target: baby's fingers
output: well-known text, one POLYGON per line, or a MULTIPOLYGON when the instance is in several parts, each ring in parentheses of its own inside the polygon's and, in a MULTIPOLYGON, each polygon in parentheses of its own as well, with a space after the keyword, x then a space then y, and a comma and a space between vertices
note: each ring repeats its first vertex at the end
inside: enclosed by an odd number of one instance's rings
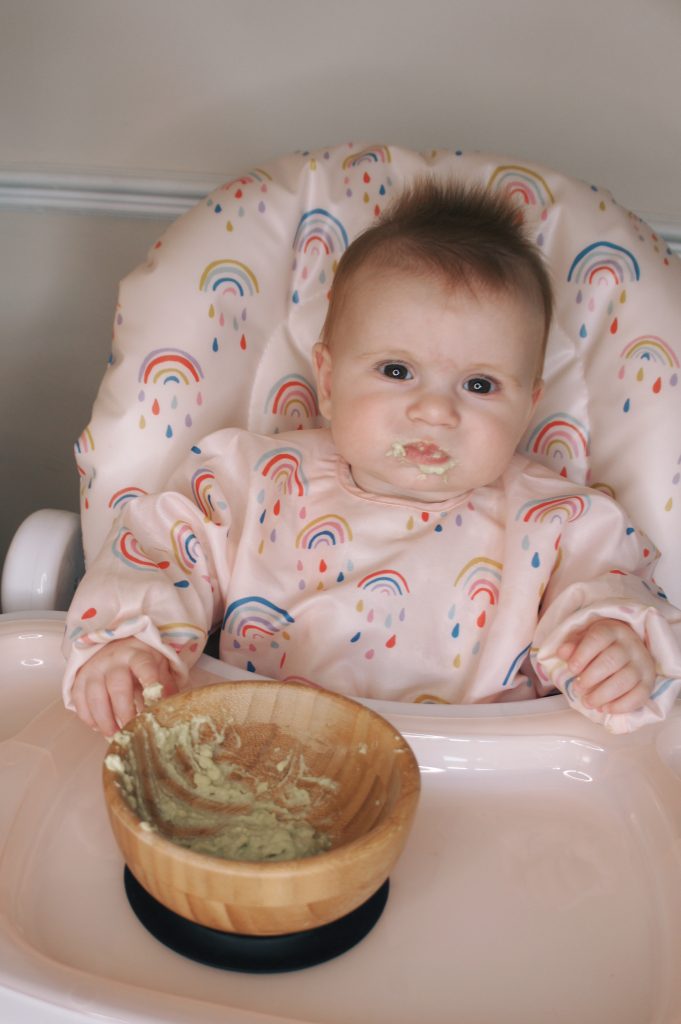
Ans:
POLYGON ((568 664, 577 646, 577 638, 572 637, 562 643, 556 652, 557 657, 568 664))
POLYGON ((161 686, 162 692, 158 696, 167 696, 177 691, 177 684, 170 664, 165 657, 150 647, 148 650, 142 650, 132 655, 129 664, 130 669, 143 691, 161 686))
POLYGON ((71 693, 71 698, 76 712, 79 718, 92 729, 97 729, 98 727, 91 713, 87 696, 87 692, 91 686, 104 685, 101 679, 91 682, 87 687, 84 673, 82 669, 76 676, 74 682, 71 693))
MULTIPOLYGON (((616 637, 608 620, 602 620, 593 624, 578 636, 572 636, 565 641, 557 653, 562 659, 566 661, 571 672, 577 675, 581 674, 585 668, 593 663, 600 655, 611 647, 616 637), (571 644, 572 650, 567 650, 571 644)), ((620 666, 613 664, 607 675, 620 666)))
MULTIPOLYGON (((601 711, 609 704, 618 700, 635 689, 641 681, 640 676, 635 666, 630 662, 625 662, 620 667, 608 674, 596 675, 595 682, 590 682, 591 677, 587 678, 591 669, 591 665, 584 675, 579 677, 574 688, 576 695, 580 696, 585 707, 591 708, 601 711)), ((595 659, 594 666, 598 664, 599 659, 595 659)))
POLYGON ((592 701, 600 687, 610 684, 612 695, 599 700, 599 704, 619 696, 628 689, 635 685, 640 677, 635 666, 631 661, 628 652, 617 644, 611 644, 593 658, 583 670, 574 670, 572 660, 568 663, 571 671, 579 671, 574 688, 576 692, 584 697, 587 706, 599 706, 592 701))
MULTIPOLYGON (((133 718, 137 712, 135 701, 134 684, 130 668, 126 666, 115 666, 108 670, 106 678, 106 686, 115 723, 115 728, 110 731, 102 730, 106 735, 110 735, 133 718)), ((90 706, 94 716, 92 704, 94 693, 90 697, 90 706)), ((99 714, 105 713, 103 706, 99 714)))
POLYGON ((87 675, 79 673, 76 677, 72 692, 72 700, 78 716, 90 727, 101 732, 106 736, 111 736, 119 727, 107 686, 107 681, 103 674, 95 674, 90 671, 87 675))
POLYGON ((650 694, 650 687, 644 682, 640 682, 634 687, 617 699, 613 699, 602 705, 599 710, 609 713, 630 713, 639 709, 646 704, 650 694))

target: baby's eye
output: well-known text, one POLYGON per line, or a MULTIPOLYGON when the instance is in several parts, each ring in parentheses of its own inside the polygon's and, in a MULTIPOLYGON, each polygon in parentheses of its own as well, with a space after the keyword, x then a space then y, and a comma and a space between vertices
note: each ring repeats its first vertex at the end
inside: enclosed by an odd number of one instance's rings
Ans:
POLYGON ((391 379, 400 381, 412 379, 412 375, 410 370, 403 363, 390 363, 382 364, 379 368, 379 372, 383 375, 391 379))
POLYGON ((464 389, 477 394, 489 394, 498 389, 496 382, 486 377, 480 377, 476 376, 468 379, 464 383, 464 389))

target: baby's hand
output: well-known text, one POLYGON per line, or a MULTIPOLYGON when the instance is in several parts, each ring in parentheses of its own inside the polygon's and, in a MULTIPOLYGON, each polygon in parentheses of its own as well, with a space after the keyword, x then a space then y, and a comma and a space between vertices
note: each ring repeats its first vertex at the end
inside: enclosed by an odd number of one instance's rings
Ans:
POLYGON ((113 734, 143 708, 142 691, 147 687, 160 683, 166 696, 177 691, 176 677, 170 662, 158 651, 136 638, 125 638, 110 642, 88 660, 76 674, 72 691, 72 698, 78 715, 86 724, 108 736, 113 734))
POLYGON ((603 712, 625 713, 637 710, 645 704, 651 692, 656 676, 655 663, 644 643, 627 623, 612 619, 600 619, 590 624, 583 632, 570 636, 557 650, 557 656, 566 662, 575 679, 572 692, 580 698, 584 706, 603 712))

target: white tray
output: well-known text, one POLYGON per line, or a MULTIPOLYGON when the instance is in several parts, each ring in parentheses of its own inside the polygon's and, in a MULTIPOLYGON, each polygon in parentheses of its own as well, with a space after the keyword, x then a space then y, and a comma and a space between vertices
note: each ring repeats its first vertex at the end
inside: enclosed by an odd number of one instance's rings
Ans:
MULTIPOLYGON (((423 793, 412 834, 393 876, 387 908, 372 932, 350 952, 324 965, 291 974, 255 976, 207 968, 171 952, 146 933, 127 904, 122 883, 122 862, 108 827, 101 791, 101 763, 107 744, 60 707, 61 616, 27 620, 5 615, 0 618, 0 1021, 4 1024, 96 1021, 220 1024, 351 1024, 604 1024, 680 1024, 681 1013, 681 707, 664 723, 628 737, 612 737, 553 699, 505 708, 444 709, 373 704, 408 737, 423 770, 423 793)), ((217 666, 202 658, 201 673, 217 666)))

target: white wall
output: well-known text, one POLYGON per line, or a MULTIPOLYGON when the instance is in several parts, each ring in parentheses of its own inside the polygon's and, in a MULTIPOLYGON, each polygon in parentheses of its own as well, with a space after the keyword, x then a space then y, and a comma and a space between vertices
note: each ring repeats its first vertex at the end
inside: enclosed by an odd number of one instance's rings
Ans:
MULTIPOLYGON (((412 146, 481 149, 544 163, 611 189, 620 202, 648 219, 681 232, 681 132, 679 128, 681 12, 679 0, 435 0, 19 0, 0 0, 0 172, 20 180, 23 172, 65 173, 220 180, 293 149, 312 148, 352 139, 412 146)), ((0 423, 4 499, 0 507, 0 560, 13 529, 28 511, 41 505, 77 508, 77 485, 70 446, 83 427, 108 354, 118 278, 140 261, 168 221, 18 209, 10 191, 0 215, 0 349, 3 359, 0 423)))

